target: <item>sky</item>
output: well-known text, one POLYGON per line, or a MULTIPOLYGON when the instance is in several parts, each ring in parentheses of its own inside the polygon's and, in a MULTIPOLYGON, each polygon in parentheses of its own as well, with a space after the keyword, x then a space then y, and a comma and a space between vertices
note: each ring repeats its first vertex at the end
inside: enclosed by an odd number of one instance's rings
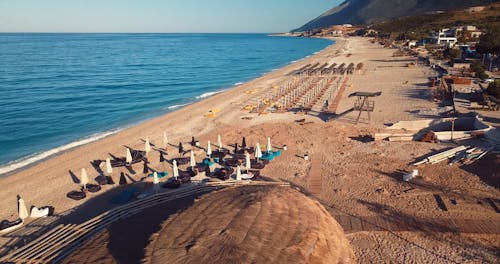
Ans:
POLYGON ((302 25, 338 4, 343 0, 0 0, 0 32, 148 32, 174 33, 178 32, 246 33, 264 33, 287 32, 302 25))

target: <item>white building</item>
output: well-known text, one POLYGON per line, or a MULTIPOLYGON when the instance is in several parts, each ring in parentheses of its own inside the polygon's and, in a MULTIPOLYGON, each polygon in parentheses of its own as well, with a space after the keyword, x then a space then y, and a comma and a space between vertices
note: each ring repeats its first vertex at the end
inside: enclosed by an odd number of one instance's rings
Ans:
POLYGON ((456 31, 447 29, 442 29, 437 33, 435 33, 433 37, 438 45, 445 45, 449 47, 452 47, 458 42, 456 34, 456 31))

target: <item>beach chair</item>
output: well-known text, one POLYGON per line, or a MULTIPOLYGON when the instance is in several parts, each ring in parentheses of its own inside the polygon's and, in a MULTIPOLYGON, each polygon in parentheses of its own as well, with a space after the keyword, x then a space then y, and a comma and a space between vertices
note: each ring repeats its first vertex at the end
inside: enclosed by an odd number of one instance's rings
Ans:
POLYGON ((85 198, 86 198, 86 193, 82 191, 72 191, 68 193, 67 194, 66 196, 71 199, 76 200, 81 200, 85 198))
POLYGON ((22 219, 20 218, 17 219, 13 221, 4 220, 1 222, 0 223, 0 234, 5 234, 13 231, 21 227, 24 223, 22 219))
POLYGON ((175 189, 180 187, 181 185, 181 181, 178 179, 172 179, 170 180, 161 186, 164 188, 175 189))
POLYGON ((48 207, 42 208, 40 208, 40 209, 34 206, 33 206, 30 213, 30 217, 33 218, 40 218, 49 216, 50 210, 48 207))
MULTIPOLYGON (((160 180, 161 179, 165 177, 168 176, 168 172, 164 171, 166 172, 157 172, 157 176, 160 180)), ((154 174, 152 173, 147 176, 151 178, 152 178, 154 174)))

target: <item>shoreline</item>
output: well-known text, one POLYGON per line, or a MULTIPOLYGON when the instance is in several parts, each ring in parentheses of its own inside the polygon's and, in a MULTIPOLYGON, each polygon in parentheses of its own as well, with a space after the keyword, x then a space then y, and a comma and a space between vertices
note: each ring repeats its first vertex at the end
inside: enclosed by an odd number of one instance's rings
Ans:
MULTIPOLYGON (((253 90, 267 91, 271 85, 287 79, 289 72, 317 60, 329 57, 344 46, 344 39, 329 38, 336 42, 326 47, 317 54, 315 54, 246 82, 241 85, 180 108, 168 113, 140 123, 96 141, 69 149, 22 168, 8 175, 0 178, 0 184, 6 187, 4 191, 0 193, 1 205, 0 219, 12 219, 17 215, 16 196, 19 195, 24 198, 28 206, 35 205, 50 205, 55 207, 57 212, 63 212, 82 204, 82 201, 75 201, 65 198, 66 193, 80 187, 73 175, 79 175, 81 168, 86 168, 91 182, 98 174, 90 162, 97 159, 105 159, 111 154, 119 157, 125 155, 125 145, 132 148, 142 150, 144 146, 144 139, 149 138, 153 147, 161 142, 165 130, 168 135, 170 143, 187 142, 193 136, 199 138, 202 145, 206 145, 206 140, 216 141, 212 138, 200 138, 198 137, 228 126, 233 126, 239 122, 242 127, 248 124, 239 117, 256 115, 241 111, 243 105, 234 104, 239 101, 244 102, 254 95, 248 95, 244 91, 253 90), (205 117, 209 110, 215 108, 222 109, 215 118, 205 117)), ((122 168, 117 168, 113 174, 116 178, 119 172, 130 173, 122 168)), ((102 193, 107 193, 117 187, 103 187, 102 193)), ((265 120, 259 120, 253 123, 258 124, 265 120)), ((282 118, 281 114, 275 118, 282 118)), ((158 161, 155 156, 154 163, 158 161)))
POLYGON ((337 44, 336 39, 332 38, 322 38, 332 41, 333 43, 318 51, 316 51, 302 58, 288 62, 279 68, 269 70, 261 74, 255 74, 258 76, 247 81, 243 80, 235 83, 231 86, 226 88, 221 87, 214 91, 208 91, 194 97, 194 101, 183 104, 167 106, 160 108, 166 111, 158 115, 154 115, 134 123, 120 126, 104 131, 96 132, 87 136, 76 139, 68 143, 54 147, 45 151, 37 152, 31 154, 9 162, 0 165, 0 179, 9 177, 35 166, 46 161, 59 156, 83 146, 102 140, 126 130, 153 120, 176 112, 184 108, 203 101, 219 94, 233 90, 247 83, 252 82, 267 75, 281 70, 286 67, 291 66, 311 57, 318 54, 328 48, 337 44))

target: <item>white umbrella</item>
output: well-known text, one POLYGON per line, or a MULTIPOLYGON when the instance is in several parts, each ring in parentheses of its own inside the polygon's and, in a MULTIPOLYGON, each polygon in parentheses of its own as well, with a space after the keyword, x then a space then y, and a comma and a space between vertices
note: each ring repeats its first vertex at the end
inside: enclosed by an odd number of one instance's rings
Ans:
POLYGON ((245 164, 247 172, 248 174, 248 172, 251 168, 250 154, 248 153, 246 153, 245 156, 245 164))
POLYGON ((25 219, 29 216, 27 210, 25 203, 25 201, 21 198, 19 198, 18 203, 18 212, 19 218, 21 218, 24 222, 24 218, 25 219))
POLYGON ((86 185, 87 185, 89 181, 87 173, 85 168, 82 168, 81 171, 81 185, 82 185, 84 189, 86 189, 86 185))
POLYGON ((176 180, 177 178, 178 176, 179 178, 179 173, 177 165, 177 161, 175 159, 173 162, 173 175, 176 180))
POLYGON ((236 180, 241 181, 242 177, 241 170, 240 166, 237 166, 236 173, 236 180))
POLYGON ((126 163, 131 164, 132 162, 132 156, 129 148, 127 148, 126 151, 126 163))
POLYGON ((151 151, 151 147, 150 143, 149 138, 146 138, 145 143, 145 149, 146 153, 150 152, 151 151))
POLYGON ((191 150, 190 157, 190 165, 193 169, 196 165, 196 162, 194 152, 195 151, 191 150))
POLYGON ((267 143, 266 148, 267 152, 271 152, 272 150, 271 142, 270 137, 267 137, 267 143))
POLYGON ((219 151, 220 150, 222 149, 222 144, 221 137, 222 136, 218 135, 218 141, 217 139, 219 151))
POLYGON ((163 134, 163 148, 166 149, 168 145, 168 139, 167 134, 165 131, 163 134))
POLYGON ((111 174, 112 172, 112 168, 109 156, 106 160, 106 173, 111 174))
POLYGON ((211 143, 212 142, 208 141, 207 150, 207 155, 210 156, 211 156, 212 152, 211 147, 211 143))
POLYGON ((256 145, 255 154, 255 158, 259 159, 260 158, 262 157, 262 153, 261 150, 260 145, 258 142, 256 145))

